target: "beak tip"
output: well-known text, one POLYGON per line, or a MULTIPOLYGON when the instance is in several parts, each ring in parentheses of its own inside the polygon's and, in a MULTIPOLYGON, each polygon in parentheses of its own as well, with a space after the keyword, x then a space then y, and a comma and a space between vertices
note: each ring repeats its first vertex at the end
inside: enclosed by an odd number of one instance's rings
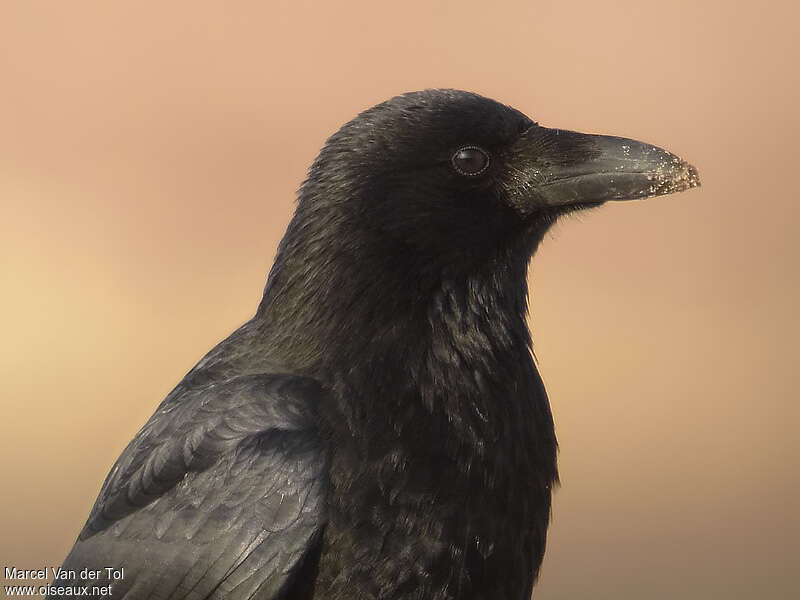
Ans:
POLYGON ((687 164, 687 168, 688 174, 687 173, 688 185, 689 188, 701 187, 701 182, 698 170, 693 165, 687 164))
POLYGON ((702 186, 701 185, 701 180, 697 168, 690 164, 684 162, 680 173, 676 182, 678 189, 675 191, 682 191, 702 186))
POLYGON ((684 191, 701 186, 701 181, 697 168, 690 164, 674 156, 670 162, 655 170, 655 179, 661 183, 657 187, 657 195, 674 193, 684 191))

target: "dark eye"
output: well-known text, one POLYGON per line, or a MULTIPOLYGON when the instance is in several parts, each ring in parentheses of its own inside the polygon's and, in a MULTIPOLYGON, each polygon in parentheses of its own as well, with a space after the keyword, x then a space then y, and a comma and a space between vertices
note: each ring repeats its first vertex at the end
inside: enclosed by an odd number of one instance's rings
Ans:
POLYGON ((466 176, 476 176, 484 172, 488 167, 490 162, 489 155, 483 150, 475 146, 468 146, 462 148, 455 152, 451 159, 452 167, 460 174, 466 176))

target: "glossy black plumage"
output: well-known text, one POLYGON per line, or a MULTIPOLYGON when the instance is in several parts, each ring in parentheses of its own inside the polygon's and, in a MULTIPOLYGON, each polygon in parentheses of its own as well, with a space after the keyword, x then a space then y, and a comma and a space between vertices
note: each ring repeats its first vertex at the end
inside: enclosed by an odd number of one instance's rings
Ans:
POLYGON ((125 580, 113 582, 113 598, 523 599, 529 597, 544 551, 552 485, 556 482, 556 441, 546 393, 533 362, 527 323, 527 264, 545 232, 560 214, 604 201, 677 191, 697 184, 695 170, 659 149, 641 151, 660 171, 642 173, 625 164, 616 171, 630 172, 624 188, 606 190, 607 171, 590 179, 574 166, 607 164, 598 137, 541 128, 517 111, 472 93, 434 89, 397 97, 358 116, 328 140, 302 188, 296 213, 282 241, 256 316, 211 351, 178 385, 118 459, 64 568, 125 567, 125 580), (475 145, 489 159, 468 173, 453 166, 454 151, 475 145), (575 198, 573 180, 578 180, 585 197, 575 198))
MULTIPOLYGON (((297 563, 318 539, 324 524, 322 503, 327 492, 326 452, 319 439, 314 416, 320 393, 316 383, 300 378, 278 375, 248 375, 194 387, 182 385, 175 389, 124 452, 109 475, 92 512, 63 568, 78 570, 85 568, 102 571, 99 585, 113 583, 113 596, 137 598, 250 598, 256 592, 273 598, 287 581, 285 569, 297 563), (107 578, 104 567, 125 568, 124 578, 117 581, 107 578)), ((87 584, 78 580, 58 581, 56 585, 87 584)))

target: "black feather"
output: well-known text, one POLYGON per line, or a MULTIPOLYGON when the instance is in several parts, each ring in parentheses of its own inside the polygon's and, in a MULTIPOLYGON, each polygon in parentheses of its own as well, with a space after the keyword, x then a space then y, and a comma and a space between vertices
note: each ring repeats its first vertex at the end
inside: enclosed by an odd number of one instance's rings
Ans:
POLYGON ((328 140, 301 189, 297 209, 281 244, 255 317, 212 350, 182 381, 125 450, 108 477, 86 525, 64 565, 66 569, 125 567, 125 579, 113 583, 113 598, 411 599, 528 599, 544 553, 552 486, 557 482, 555 433, 547 397, 532 357, 527 321, 527 264, 548 228, 561 213, 578 208, 543 206, 531 200, 542 167, 594 159, 591 150, 577 138, 542 129, 518 111, 471 93, 434 89, 397 97, 359 115, 328 140), (484 173, 470 178, 452 167, 451 156, 465 146, 478 146, 490 160, 484 173))

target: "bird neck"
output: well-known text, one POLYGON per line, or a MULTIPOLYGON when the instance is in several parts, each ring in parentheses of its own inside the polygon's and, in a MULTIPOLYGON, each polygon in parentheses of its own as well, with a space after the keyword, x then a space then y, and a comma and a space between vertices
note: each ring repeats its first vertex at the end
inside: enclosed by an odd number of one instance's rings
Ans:
POLYGON ((343 403, 338 409, 352 425, 376 428, 375 423, 419 422, 415 417, 434 414, 480 446, 500 436, 501 424, 523 416, 510 414, 517 409, 493 402, 499 393, 511 399, 520 378, 538 378, 530 356, 530 336, 527 324, 527 266, 535 244, 522 236, 468 264, 421 263, 415 257, 353 248, 332 234, 314 236, 291 225, 282 243, 256 317, 262 340, 268 340, 279 362, 323 381, 343 403))
POLYGON ((461 260, 415 252, 407 247, 388 245, 384 240, 378 248, 328 227, 315 232, 308 224, 314 220, 298 211, 282 240, 255 319, 262 334, 268 336, 280 357, 296 367, 317 371, 339 363, 346 371, 368 363, 385 354, 396 361, 400 353, 425 351, 449 343, 466 352, 482 353, 526 349, 531 345, 527 327, 527 266, 540 238, 515 234, 501 245, 470 254, 461 260))

